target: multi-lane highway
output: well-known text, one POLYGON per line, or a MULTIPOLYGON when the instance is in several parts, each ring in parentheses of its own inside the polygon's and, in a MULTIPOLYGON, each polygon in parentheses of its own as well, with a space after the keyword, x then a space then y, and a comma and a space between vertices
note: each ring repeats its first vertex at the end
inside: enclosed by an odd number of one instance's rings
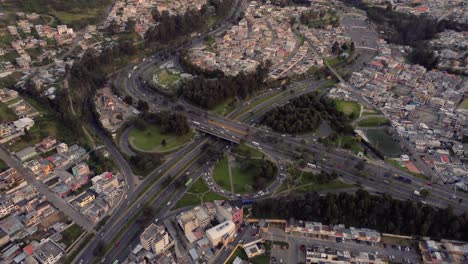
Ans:
MULTIPOLYGON (((337 169, 342 168, 343 175, 350 171, 358 161, 353 154, 343 150, 330 149, 316 143, 311 142, 304 146, 301 139, 279 134, 263 129, 254 127, 242 122, 246 120, 250 123, 255 123, 267 111, 277 106, 287 103, 290 99, 312 91, 323 85, 325 81, 316 81, 307 80, 290 85, 287 91, 272 90, 252 101, 256 106, 252 107, 247 103, 230 115, 232 118, 220 117, 193 106, 182 100, 178 103, 185 107, 187 117, 198 130, 237 143, 243 140, 261 142, 265 149, 269 149, 273 152, 278 149, 276 145, 268 142, 268 138, 281 138, 283 142, 309 151, 317 155, 327 153, 330 157, 326 162, 332 164, 331 168, 337 169), (259 104, 255 104, 255 100, 260 100, 259 104)), ((432 194, 425 202, 440 206, 453 205, 451 206, 462 211, 466 210, 466 206, 448 198, 451 194, 451 190, 444 186, 435 185, 433 186, 427 185, 427 181, 415 177, 403 171, 399 171, 387 164, 373 162, 366 165, 366 174, 370 175, 369 179, 361 177, 360 182, 369 185, 386 192, 393 193, 397 196, 420 200, 412 195, 414 191, 423 188, 431 189, 432 194), (390 171, 392 175, 402 175, 413 180, 413 184, 399 184, 393 183, 393 189, 383 182, 390 171), (381 177, 380 183, 376 181, 373 177, 381 177)), ((148 100, 151 110, 158 111, 165 108, 175 107, 175 103, 168 103, 166 107, 156 104, 152 100, 162 100, 159 96, 143 85, 135 75, 132 81, 126 82, 127 93, 141 100, 148 100)), ((146 62, 141 68, 137 66, 136 72, 144 72, 150 64, 146 62)))
MULTIPOLYGON (((289 85, 285 92, 280 88, 270 90, 242 104, 227 117, 218 116, 193 106, 182 100, 176 103, 169 101, 145 86, 142 82, 151 68, 160 65, 175 57, 161 58, 162 51, 148 58, 138 65, 129 65, 116 76, 114 84, 125 94, 131 95, 135 99, 147 101, 151 111, 155 112, 167 109, 173 109, 178 105, 184 106, 186 116, 196 129, 225 140, 238 143, 242 141, 259 143, 263 151, 277 161, 294 161, 298 151, 311 153, 315 158, 309 161, 321 166, 325 171, 337 171, 343 180, 361 185, 378 193, 388 193, 399 199, 411 199, 419 201, 419 197, 413 196, 413 191, 422 187, 430 189, 432 195, 425 199, 425 202, 442 207, 450 205, 458 211, 466 211, 468 206, 449 199, 452 191, 444 186, 435 185, 429 186, 426 181, 415 177, 381 162, 369 160, 365 166, 366 177, 354 167, 360 160, 348 151, 325 147, 312 141, 305 145, 303 139, 277 133, 253 126, 267 111, 277 106, 286 104, 290 99, 325 86, 325 81, 304 80, 289 85), (414 180, 410 185, 390 178, 395 175, 403 175, 414 180), (282 139, 273 142, 271 138, 282 139)), ((208 141, 217 149, 222 149, 227 143, 215 142, 208 138, 202 136, 175 153, 172 158, 154 171, 137 187, 128 190, 128 197, 116 211, 94 239, 82 250, 76 260, 85 263, 91 263, 94 257, 93 252, 99 242, 114 243, 105 255, 105 263, 110 263, 115 259, 122 260, 127 256, 130 249, 135 243, 145 224, 133 220, 141 213, 144 206, 149 206, 157 212, 155 218, 162 219, 176 202, 183 195, 187 188, 177 188, 175 178, 188 174, 195 182, 212 164, 201 163, 196 161, 203 159, 202 146, 208 141), (116 241, 116 235, 120 233, 116 241)), ((230 24, 224 23, 217 29, 203 36, 199 36, 175 50, 187 48, 201 43, 206 36, 222 33, 230 24)), ((278 180, 268 187, 269 195, 282 183, 278 180)), ((237 6, 241 9, 243 2, 238 0, 237 6)))

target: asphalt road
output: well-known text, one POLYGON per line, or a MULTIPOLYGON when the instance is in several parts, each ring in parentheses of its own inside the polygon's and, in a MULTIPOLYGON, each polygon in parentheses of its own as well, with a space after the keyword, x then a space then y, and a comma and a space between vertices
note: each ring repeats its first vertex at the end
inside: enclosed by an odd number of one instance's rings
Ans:
MULTIPOLYGON (((146 178, 145 182, 128 194, 130 201, 137 200, 131 205, 120 207, 102 231, 102 237, 95 238, 81 253, 77 260, 83 259, 84 263, 88 263, 93 259, 92 252, 99 240, 110 241, 126 222, 130 218, 138 212, 140 206, 152 200, 152 196, 160 190, 164 190, 151 204, 159 209, 157 215, 160 219, 165 216, 171 207, 164 204, 169 198, 172 206, 183 195, 185 189, 177 191, 172 184, 163 189, 161 183, 163 178, 180 173, 188 163, 201 154, 201 141, 205 139, 200 139, 176 153, 172 159, 146 178), (159 174, 164 173, 156 184, 150 186, 148 191, 139 198, 135 197, 159 174), (186 155, 182 154, 189 149, 192 150, 186 155)), ((292 145, 291 149, 297 147, 304 148, 320 157, 326 157, 320 164, 326 169, 337 170, 345 180, 359 182, 368 188, 390 193, 397 198, 419 200, 411 195, 413 187, 426 186, 424 182, 384 164, 367 163, 366 172, 375 175, 376 179, 366 179, 349 173, 357 161, 353 155, 345 151, 329 149, 319 144, 312 143, 304 145, 300 140, 286 135, 282 141, 292 145), (391 188, 382 181, 388 171, 402 175, 406 175, 414 180, 410 188, 400 184, 392 184, 391 188)), ((294 159, 290 151, 280 151, 276 143, 269 142, 268 137, 278 138, 282 136, 275 133, 252 127, 238 121, 213 115, 182 102, 187 109, 187 116, 190 121, 200 122, 204 126, 196 128, 205 132, 228 140, 237 142, 244 138, 250 141, 258 140, 261 144, 264 151, 278 159, 294 159)), ((160 111, 164 109, 173 109, 175 105, 146 88, 137 77, 144 73, 150 67, 162 64, 160 52, 136 66, 131 65, 121 72, 117 83, 125 84, 126 93, 136 98, 148 101, 151 111, 160 111), (128 77, 129 72, 133 73, 128 77)), ((302 83, 293 84, 291 89, 297 91, 293 94, 283 94, 273 99, 262 102, 250 109, 248 104, 241 106, 231 115, 243 120, 251 115, 256 119, 260 118, 263 113, 280 104, 286 103, 289 99, 304 93, 311 91, 319 86, 319 82, 314 83, 307 80, 302 83), (253 115, 248 112, 252 111, 253 115), (247 109, 246 113, 242 113, 247 109)), ((124 233, 118 242, 107 255, 106 263, 116 259, 123 260, 126 256, 131 247, 137 240, 138 236, 144 227, 141 223, 134 222, 124 233)), ((459 205, 449 200, 439 201, 439 197, 445 197, 448 192, 443 186, 434 186, 432 191, 434 198, 428 198, 428 202, 442 207, 448 204, 454 206, 458 210, 466 210, 466 205, 459 205)), ((204 37, 198 37, 179 49, 202 43, 204 37)), ((273 89, 250 102, 261 100, 274 94, 273 89)), ((209 34, 217 34, 227 28, 228 24, 224 24, 220 28, 209 34)), ((202 172, 206 167, 195 167, 191 165, 189 170, 202 172)), ((272 191, 280 185, 277 180, 274 185, 270 187, 272 191)))
POLYGON ((47 185, 37 180, 35 176, 28 170, 24 168, 22 164, 16 159, 10 156, 9 152, 2 146, 0 148, 0 159, 4 161, 10 168, 15 168, 20 175, 26 180, 26 182, 34 186, 53 206, 61 211, 76 223, 87 231, 91 232, 93 231, 94 223, 92 222, 69 204, 67 202, 65 199, 60 198, 51 191, 47 185))

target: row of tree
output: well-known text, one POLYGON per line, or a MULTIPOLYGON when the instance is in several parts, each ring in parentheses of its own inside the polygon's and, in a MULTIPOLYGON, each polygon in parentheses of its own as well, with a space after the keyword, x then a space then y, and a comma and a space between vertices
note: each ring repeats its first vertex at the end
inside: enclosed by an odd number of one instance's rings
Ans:
POLYGON ((262 119, 262 123, 267 125, 279 132, 293 134, 310 132, 317 128, 323 119, 329 121, 331 127, 338 133, 343 133, 348 134, 353 133, 353 129, 348 118, 342 112, 338 111, 334 101, 320 95, 316 92, 312 92, 293 99, 288 104, 273 109, 267 112, 262 119))
POLYGON ((343 224, 347 226, 373 228, 381 232, 414 236, 429 236, 433 238, 446 238, 464 240, 468 240, 468 216, 466 212, 461 215, 455 214, 451 208, 440 209, 407 200, 407 201, 392 199, 390 195, 374 196, 363 190, 359 190, 354 194, 343 193, 337 194, 328 194, 322 197, 315 193, 308 193, 303 196, 289 196, 286 200, 284 197, 280 198, 261 200, 255 202, 252 208, 253 216, 257 218, 293 219, 321 222, 325 224, 343 224))
POLYGON ((294 5, 301 5, 310 6, 311 2, 310 0, 262 0, 263 3, 267 3, 267 2, 277 6, 284 7, 294 5))
POLYGON ((311 10, 313 9, 302 12, 300 15, 299 20, 300 23, 309 27, 318 28, 323 28, 329 24, 333 26, 334 27, 339 26, 339 20, 338 16, 334 10, 311 10))
POLYGON ((145 129, 147 124, 154 124, 158 125, 162 134, 166 134, 171 133, 181 136, 187 134, 190 130, 190 126, 189 126, 185 115, 183 115, 178 112, 174 112, 172 113, 168 111, 163 111, 159 113, 142 113, 139 118, 135 120, 134 124, 138 129, 143 130, 145 129))
POLYGON ((229 98, 236 97, 244 98, 264 87, 264 79, 266 78, 268 71, 268 65, 262 64, 257 67, 256 71, 246 74, 242 72, 236 76, 222 76, 213 79, 207 78, 202 74, 193 78, 185 83, 180 90, 179 94, 194 104, 207 109, 211 109, 229 98))
POLYGON ((189 9, 186 13, 182 14, 171 15, 167 10, 160 12, 155 8, 152 13, 153 18, 158 24, 146 32, 145 38, 151 42, 168 42, 178 37, 192 33, 206 25, 207 18, 215 16, 216 18, 220 18, 226 16, 231 8, 234 1, 210 0, 208 3, 202 6, 201 10, 189 9))

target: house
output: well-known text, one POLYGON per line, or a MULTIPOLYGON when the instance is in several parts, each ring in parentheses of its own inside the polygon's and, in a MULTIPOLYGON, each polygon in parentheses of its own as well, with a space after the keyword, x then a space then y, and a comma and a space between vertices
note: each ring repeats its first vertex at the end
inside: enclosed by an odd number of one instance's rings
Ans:
POLYGON ((85 175, 89 175, 91 173, 89 167, 86 163, 80 163, 72 168, 72 172, 75 177, 80 177, 85 175))
POLYGON ((57 33, 61 35, 64 34, 68 33, 67 32, 67 25, 58 25, 57 28, 57 33))
POLYGON ((34 256, 38 259, 40 263, 47 264, 53 264, 57 263, 64 253, 63 249, 50 239, 47 239, 38 245, 34 251, 34 256))
POLYGON ((25 117, 13 122, 13 124, 17 131, 24 131, 25 129, 28 130, 32 128, 34 124, 34 120, 30 119, 32 118, 25 117))
POLYGON ((96 199, 97 195, 94 191, 90 190, 87 190, 84 194, 78 197, 74 202, 75 202, 81 207, 83 207, 90 203, 96 199))
POLYGON ((57 148, 57 153, 59 154, 63 154, 68 152, 68 145, 65 143, 61 143, 57 146, 56 150, 57 148))
POLYGON ((38 145, 38 150, 39 148, 42 152, 46 152, 52 149, 57 144, 57 140, 55 138, 51 137, 45 137, 38 145))
POLYGON ((404 154, 402 155, 401 155, 400 159, 402 160, 400 161, 406 162, 410 161, 410 159, 408 155, 404 154))
POLYGON ((0 247, 1 247, 8 243, 10 239, 9 235, 7 233, 0 229, 0 247))
POLYGON ((29 146, 19 151, 15 154, 18 159, 22 162, 24 162, 34 157, 38 154, 35 149, 36 148, 32 147, 29 146))
POLYGON ((41 164, 36 160, 32 160, 25 163, 24 166, 34 174, 39 174, 41 171, 41 164))
POLYGON ((263 245, 262 246, 263 240, 264 239, 255 236, 250 238, 249 238, 241 245, 245 252, 248 258, 252 258, 262 254, 265 253, 265 249, 263 245))

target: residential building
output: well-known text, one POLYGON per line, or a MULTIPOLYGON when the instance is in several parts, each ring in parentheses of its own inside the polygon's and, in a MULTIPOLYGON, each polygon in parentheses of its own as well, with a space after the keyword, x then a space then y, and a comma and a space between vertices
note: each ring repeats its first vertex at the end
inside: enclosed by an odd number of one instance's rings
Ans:
POLYGON ((35 149, 36 148, 32 147, 29 146, 19 151, 15 154, 18 159, 22 162, 24 162, 34 157, 38 154, 35 149))
POLYGON ((88 165, 85 163, 83 162, 77 165, 72 168, 73 175, 76 177, 84 176, 85 175, 89 175, 91 172, 88 165))
POLYGON ((83 207, 90 203, 96 199, 97 195, 94 191, 90 190, 88 190, 82 195, 81 195, 74 201, 78 206, 83 207))
POLYGON ((63 256, 64 252, 62 248, 59 247, 56 243, 49 239, 46 239, 46 240, 37 246, 34 251, 34 255, 39 262, 43 264, 53 264, 57 263, 59 259, 63 256))
POLYGON ((228 220, 230 220, 237 224, 241 224, 243 221, 243 209, 241 205, 242 204, 236 205, 231 204, 231 202, 227 201, 215 201, 216 209, 217 210, 216 217, 220 222, 228 220))
POLYGON ((177 215, 176 219, 179 225, 182 229, 186 235, 190 234, 194 229, 199 227, 199 222, 196 216, 192 210, 186 212, 184 212, 178 215, 177 215))
POLYGON ((170 245, 170 241, 169 236, 164 227, 165 226, 159 226, 152 223, 151 225, 147 227, 140 237, 140 242, 144 249, 153 251, 155 254, 159 254, 166 250, 170 245))

